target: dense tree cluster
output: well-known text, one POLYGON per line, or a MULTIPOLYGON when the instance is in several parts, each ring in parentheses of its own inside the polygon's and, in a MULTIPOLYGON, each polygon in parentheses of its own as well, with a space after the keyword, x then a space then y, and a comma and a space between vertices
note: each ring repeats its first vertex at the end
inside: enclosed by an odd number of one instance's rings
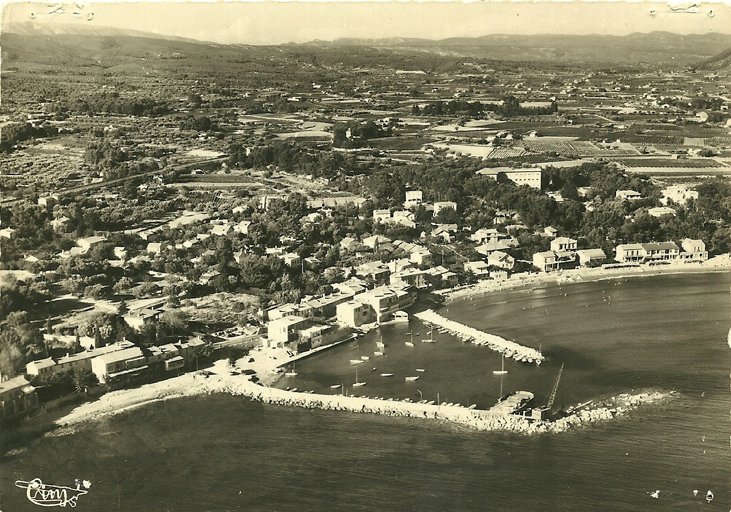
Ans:
POLYGON ((170 108, 167 102, 148 98, 136 97, 122 97, 116 92, 104 92, 97 94, 73 97, 60 101, 54 102, 51 107, 51 112, 68 113, 78 113, 94 115, 109 114, 115 114, 135 116, 146 116, 150 117, 162 115, 169 112, 170 108))
POLYGON ((0 152, 10 152, 16 144, 32 138, 45 137, 56 134, 59 130, 55 127, 50 125, 34 126, 29 123, 7 123, 0 131, 0 152))
POLYGON ((0 374, 11 377, 21 373, 27 361, 40 357, 47 356, 47 349, 40 331, 30 323, 28 312, 20 309, 8 313, 0 327, 0 374))
POLYGON ((238 142, 234 142, 229 147, 229 165, 244 168, 265 168, 269 166, 273 166, 283 171, 297 174, 310 175, 314 177, 335 178, 341 171, 347 174, 352 174, 358 165, 355 157, 335 152, 306 149, 299 145, 282 142, 252 148, 238 142))
POLYGON ((199 132, 216 131, 218 130, 218 126, 215 121, 206 116, 199 116, 188 115, 188 116, 179 118, 178 124, 181 130, 190 130, 199 132))
POLYGON ((393 124, 392 122, 384 129, 372 120, 363 122, 355 121, 349 121, 345 123, 338 122, 333 125, 333 145, 336 147, 360 147, 366 142, 371 139, 389 136, 392 135, 393 124))
POLYGON ((558 106, 556 102, 551 102, 550 106, 546 107, 522 107, 518 99, 510 95, 502 98, 502 102, 498 104, 492 103, 484 103, 477 101, 470 101, 455 99, 447 102, 441 101, 433 102, 423 106, 415 105, 412 109, 412 113, 418 115, 429 115, 436 116, 462 114, 472 117, 478 117, 483 115, 487 112, 492 112, 500 116, 507 117, 539 115, 555 114, 558 110, 558 106))

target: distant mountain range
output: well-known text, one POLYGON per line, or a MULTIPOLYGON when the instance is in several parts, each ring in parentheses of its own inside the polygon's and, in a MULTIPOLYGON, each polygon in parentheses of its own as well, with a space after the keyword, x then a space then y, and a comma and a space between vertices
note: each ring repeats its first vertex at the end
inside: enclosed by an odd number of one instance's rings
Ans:
POLYGON ((121 36, 130 37, 152 38, 195 43, 206 43, 208 42, 183 37, 163 35, 137 30, 77 23, 54 24, 50 23, 42 25, 30 22, 21 22, 19 23, 10 23, 2 27, 2 32, 12 34, 30 36, 46 36, 67 35, 109 37, 121 36))
POLYGON ((682 35, 666 32, 636 33, 623 36, 601 35, 518 35, 495 34, 478 37, 462 37, 439 40, 405 38, 365 39, 343 38, 331 42, 315 41, 299 45, 309 47, 374 47, 399 51, 409 51, 426 52, 455 57, 527 61, 573 61, 591 63, 634 64, 639 63, 689 65, 709 58, 731 45, 731 34, 682 35))
MULTIPOLYGON (((728 66, 729 57, 718 57, 719 53, 731 46, 731 34, 682 35, 666 32, 633 33, 625 36, 595 35, 488 35, 480 37, 461 37, 438 40, 393 37, 382 39, 339 39, 332 41, 314 41, 298 44, 292 43, 277 46, 290 55, 304 53, 326 55, 330 62, 337 62, 337 54, 350 55, 367 62, 369 51, 372 59, 391 55, 393 62, 406 61, 416 65, 430 56, 440 56, 458 64, 468 59, 552 63, 597 65, 639 65, 712 66, 707 69, 718 69, 728 66)), ((48 24, 40 28, 33 23, 15 23, 3 27, 2 48, 5 65, 21 62, 30 62, 51 66, 66 63, 96 63, 104 57, 122 58, 130 53, 179 57, 178 52, 190 57, 239 54, 243 48, 256 55, 272 50, 249 45, 226 45, 132 30, 76 24, 48 24)))
POLYGON ((700 71, 716 71, 727 70, 731 71, 731 47, 728 47, 723 51, 694 65, 694 68, 700 71))

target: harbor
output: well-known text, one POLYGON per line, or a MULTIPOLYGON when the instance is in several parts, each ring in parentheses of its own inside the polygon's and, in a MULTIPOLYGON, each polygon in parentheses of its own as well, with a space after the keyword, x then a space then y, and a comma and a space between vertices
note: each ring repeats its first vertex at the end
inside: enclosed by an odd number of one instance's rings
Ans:
POLYGON ((446 318, 438 314, 430 309, 413 315, 425 322, 438 326, 442 328, 466 342, 471 342, 477 345, 485 346, 500 353, 506 357, 522 362, 534 363, 540 365, 545 359, 542 353, 535 349, 521 345, 513 341, 507 340, 499 336, 487 333, 446 318))
MULTIPOLYGON (((150 404, 170 399, 217 393, 225 393, 272 405, 345 412, 437 421, 463 426, 479 431, 508 431, 529 434, 563 432, 576 425, 611 419, 641 405, 669 399, 674 393, 647 392, 634 395, 624 394, 605 401, 598 401, 589 408, 584 403, 576 407, 573 412, 556 420, 538 420, 519 411, 535 397, 531 392, 517 390, 487 409, 435 401, 356 396, 348 393, 329 395, 311 392, 280 389, 253 382, 250 375, 241 374, 247 362, 242 358, 234 366, 222 359, 209 370, 189 374, 157 383, 142 386, 133 393, 128 390, 114 391, 103 396, 97 401, 84 404, 56 422, 60 427, 71 427, 82 422, 98 420, 150 404)), ((63 428, 55 435, 63 435, 68 432, 63 428)))

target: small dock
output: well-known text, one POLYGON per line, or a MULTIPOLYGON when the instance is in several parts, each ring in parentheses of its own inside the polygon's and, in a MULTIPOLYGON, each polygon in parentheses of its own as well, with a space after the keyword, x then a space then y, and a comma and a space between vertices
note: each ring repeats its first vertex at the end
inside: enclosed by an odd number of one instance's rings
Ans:
POLYGON ((438 326, 459 337, 465 341, 469 341, 478 345, 485 346, 519 362, 524 362, 540 364, 546 359, 538 350, 528 347, 523 346, 517 343, 498 336, 483 332, 473 328, 448 319, 438 314, 432 310, 427 310, 413 315, 423 321, 438 326))

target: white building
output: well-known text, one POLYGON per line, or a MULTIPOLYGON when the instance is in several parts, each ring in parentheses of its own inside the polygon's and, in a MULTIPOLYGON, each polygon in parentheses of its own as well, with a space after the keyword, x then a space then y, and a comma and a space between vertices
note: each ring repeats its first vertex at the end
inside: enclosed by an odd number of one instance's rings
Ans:
POLYGON ((386 209, 378 209, 373 211, 373 221, 379 223, 384 223, 391 219, 391 214, 390 210, 386 209))
POLYGON ((148 368, 146 364, 146 359, 139 347, 131 347, 126 349, 120 350, 96 357, 91 360, 91 370, 97 377, 101 384, 110 383, 116 380, 133 377, 148 368))
POLYGON ((449 208, 453 209, 456 213, 457 209, 457 204, 454 202, 449 201, 445 201, 443 202, 435 202, 434 205, 434 216, 438 215, 442 210, 449 208))
POLYGON ((698 240, 686 238, 680 242, 684 252, 680 255, 684 258, 691 260, 697 260, 704 261, 708 259, 708 253, 706 250, 705 244, 702 240, 698 240))
POLYGON ((77 245, 81 248, 84 253, 88 251, 90 248, 99 243, 106 241, 106 238, 102 236, 90 236, 92 237, 81 238, 77 240, 77 245))
POLYGON ((489 266, 486 262, 482 261, 472 261, 470 262, 466 262, 463 264, 465 272, 470 272, 477 276, 487 276, 489 273, 489 266))
POLYGON ((497 181, 509 180, 517 185, 527 185, 533 188, 540 190, 541 186, 542 173, 541 169, 531 169, 502 167, 487 168, 477 171, 477 173, 491 178, 497 181))
POLYGON ((341 324, 350 327, 359 327, 364 324, 376 321, 375 312, 368 303, 364 303, 353 300, 337 306, 336 313, 337 321, 341 324))
POLYGON ((297 332, 304 329, 308 324, 308 320, 300 316, 285 316, 268 322, 267 327, 268 346, 280 346, 284 344, 295 340, 297 332))
POLYGON ((495 242, 507 235, 501 235, 497 229, 491 228, 481 228, 476 231, 470 235, 470 240, 474 241, 478 243, 495 242))
POLYGON ((579 264, 582 266, 586 266, 591 263, 595 261, 602 261, 606 259, 606 255, 602 249, 585 249, 583 250, 578 250, 576 253, 579 259, 579 264))
POLYGON ((413 191, 406 191, 405 196, 404 208, 409 209, 418 205, 422 204, 422 191, 418 190, 413 191))
POLYGON ((675 203, 682 205, 686 204, 689 199, 696 199, 700 196, 697 191, 691 189, 686 185, 675 185, 662 190, 663 197, 660 201, 666 205, 670 199, 675 203))
POLYGON ((678 259, 680 252, 679 247, 673 242, 654 243, 644 243, 622 244, 616 246, 615 253, 615 260, 621 263, 632 262, 667 261, 678 259))
POLYGON ((49 358, 33 361, 27 363, 26 368, 26 372, 29 376, 34 377, 38 377, 44 380, 49 376, 54 373, 53 368, 57 363, 50 357, 49 358))
POLYGON ((636 200, 641 199, 641 195, 639 192, 632 190, 617 190, 615 196, 617 198, 623 200, 636 200))
POLYGON ((550 247, 552 251, 560 252, 561 251, 576 251, 577 245, 577 240, 566 237, 560 237, 553 239, 550 243, 550 247))
POLYGON ((487 259, 487 263, 491 266, 497 267, 506 270, 512 270, 515 264, 515 259, 507 253, 500 251, 493 251, 488 254, 487 259))
POLYGON ((670 207, 664 206, 659 207, 648 208, 648 215, 659 218, 660 217, 671 215, 673 216, 676 215, 676 210, 670 207))

